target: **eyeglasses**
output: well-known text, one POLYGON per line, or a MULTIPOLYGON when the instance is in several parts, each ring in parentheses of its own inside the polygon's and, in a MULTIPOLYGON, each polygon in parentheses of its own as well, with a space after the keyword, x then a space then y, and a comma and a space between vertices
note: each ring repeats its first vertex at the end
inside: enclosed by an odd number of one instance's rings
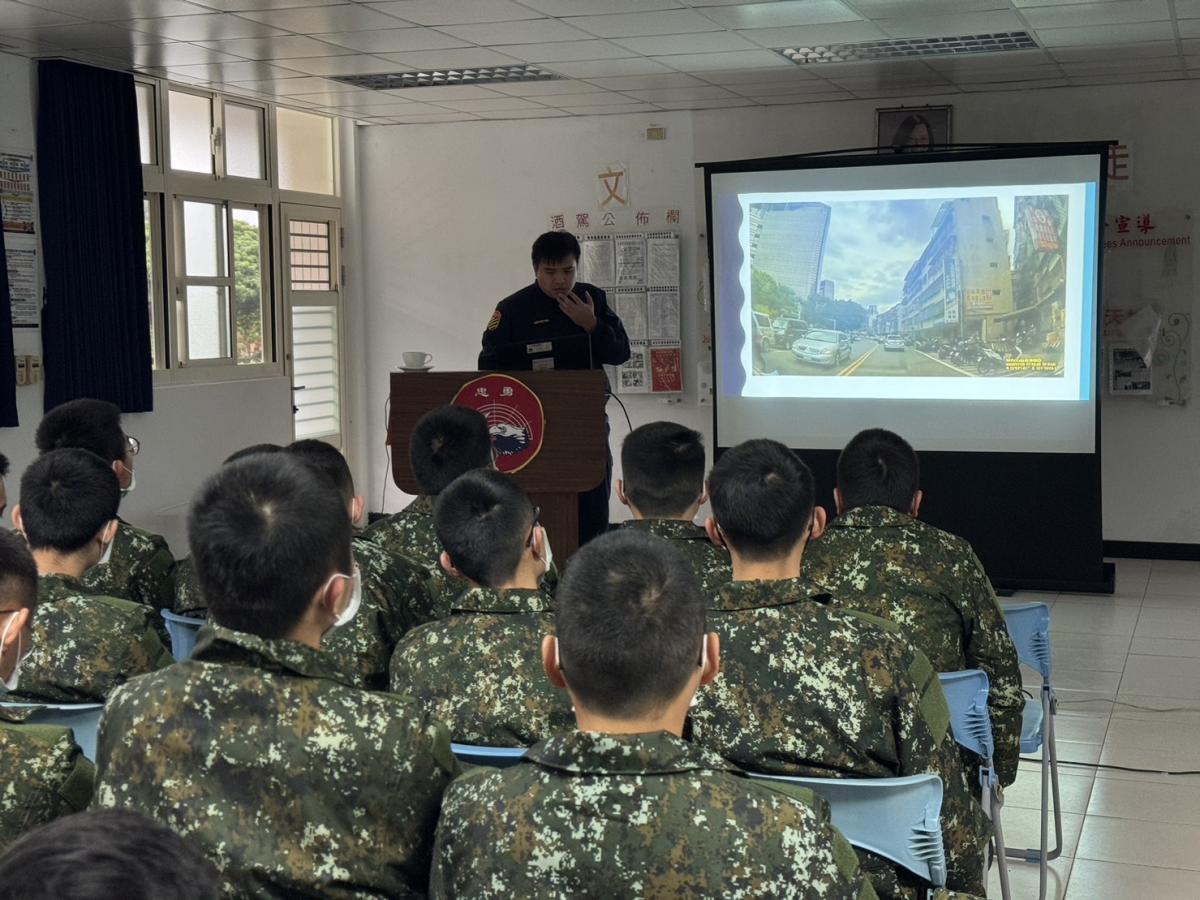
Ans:
POLYGON ((533 506, 533 521, 529 535, 525 543, 525 547, 532 547, 533 535, 540 523, 540 506, 533 506))
POLYGON ((134 456, 138 455, 140 448, 140 442, 137 438, 127 434, 125 437, 126 448, 129 455, 134 456))

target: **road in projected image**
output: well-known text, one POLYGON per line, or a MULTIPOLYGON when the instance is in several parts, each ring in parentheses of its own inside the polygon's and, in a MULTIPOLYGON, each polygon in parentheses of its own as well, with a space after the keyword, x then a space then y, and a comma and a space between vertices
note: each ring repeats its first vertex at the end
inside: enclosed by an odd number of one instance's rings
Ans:
POLYGON ((754 375, 1063 378, 1066 299, 1068 197, 1057 194, 1035 195, 1001 191, 995 196, 930 199, 817 202, 801 201, 752 203, 749 208, 749 263, 754 375))

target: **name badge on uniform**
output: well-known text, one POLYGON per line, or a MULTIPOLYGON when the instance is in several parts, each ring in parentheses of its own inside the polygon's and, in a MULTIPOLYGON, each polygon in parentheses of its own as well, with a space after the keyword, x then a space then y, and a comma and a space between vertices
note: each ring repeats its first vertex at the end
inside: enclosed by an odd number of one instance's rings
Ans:
POLYGON ((527 354, 532 355, 537 353, 550 352, 553 350, 553 344, 550 340, 545 342, 531 343, 527 345, 527 354))
POLYGON ((553 370, 555 366, 553 357, 546 357, 532 360, 532 370, 536 371, 541 370, 553 370))

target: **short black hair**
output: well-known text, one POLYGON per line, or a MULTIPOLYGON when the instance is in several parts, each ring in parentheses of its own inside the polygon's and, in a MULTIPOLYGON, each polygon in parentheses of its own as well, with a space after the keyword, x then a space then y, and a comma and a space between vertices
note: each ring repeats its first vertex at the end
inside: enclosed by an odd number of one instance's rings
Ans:
POLYGON ((535 268, 542 263, 554 264, 571 257, 577 262, 581 255, 580 244, 574 235, 565 231, 552 231, 541 234, 533 243, 531 253, 532 263, 535 268))
POLYGON ((62 817, 22 835, 0 857, 0 900, 107 900, 118 897, 128 900, 217 900, 219 893, 219 875, 213 864, 175 832, 139 814, 125 810, 99 809, 62 817))
POLYGON ((4 454, 0 454, 0 478, 4 478, 8 476, 10 469, 10 463, 8 459, 4 454))
POLYGON ((309 465, 326 477, 335 485, 344 502, 348 503, 354 499, 355 489, 352 473, 346 459, 339 450, 326 442, 313 439, 302 439, 294 442, 286 447, 284 451, 309 465))
POLYGON ((270 639, 282 637, 298 623, 312 597, 334 571, 350 574, 352 529, 347 508, 334 486, 303 462, 287 454, 254 455, 223 466, 200 486, 188 519, 189 542, 198 583, 215 621, 224 627, 270 639))
POLYGON ((38 577, 37 567, 28 545, 19 535, 6 529, 0 529, 0 607, 12 609, 14 605, 33 610, 36 606, 38 577))
POLYGON ((620 529, 600 536, 587 543, 572 558, 555 595, 555 626, 563 675, 578 702, 594 712, 618 718, 632 718, 657 712, 677 697, 698 666, 705 629, 705 606, 696 574, 684 555, 667 540, 632 529, 620 529))
POLYGON ((642 515, 653 517, 668 517, 682 515, 698 499, 704 489, 705 455, 702 435, 697 431, 673 422, 660 421, 639 426, 627 435, 622 445, 621 460, 625 496, 642 515))
POLYGON ((814 480, 811 471, 793 452, 779 442, 768 439, 754 439, 727 450, 715 465, 708 479, 709 497, 714 517, 727 543, 741 556, 750 561, 765 561, 779 558, 792 550, 810 527, 815 498, 814 480))
POLYGON ((227 464, 257 454, 266 454, 282 452, 284 448, 281 445, 273 443, 256 443, 235 451, 223 460, 223 464, 227 464))
POLYGON ((479 469, 461 475, 439 495, 434 508, 434 523, 438 538, 457 570, 476 583, 489 587, 496 587, 511 579, 517 569, 534 521, 534 507, 525 492, 509 477, 489 469, 479 469))
POLYGON ((106 524, 116 518, 120 501, 119 482, 109 463, 92 452, 80 449, 49 450, 34 461, 23 473, 20 484, 20 507, 23 530, 32 550, 50 549, 63 553, 74 553, 84 548, 106 524))
POLYGON ((121 425, 121 410, 111 402, 90 398, 81 398, 61 404, 45 414, 36 431, 35 443, 41 454, 56 449, 71 448, 88 450, 110 463, 124 458, 127 451, 126 437, 121 425))
POLYGON ((920 473, 919 462, 916 452, 908 442, 896 433, 879 428, 860 431, 840 453, 837 464, 837 481, 844 511, 867 505, 890 507, 904 513, 910 512, 913 500, 919 488, 920 473))
POLYGON ((490 466, 492 459, 492 445, 487 419, 480 413, 466 407, 447 405, 428 411, 415 424, 410 440, 410 461, 415 478, 423 494, 431 496, 437 495, 459 476, 471 470, 490 466))

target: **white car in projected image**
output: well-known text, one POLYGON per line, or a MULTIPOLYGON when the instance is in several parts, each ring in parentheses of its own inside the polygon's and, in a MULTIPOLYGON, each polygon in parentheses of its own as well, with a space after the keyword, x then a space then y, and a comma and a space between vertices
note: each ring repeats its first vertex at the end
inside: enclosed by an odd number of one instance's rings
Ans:
POLYGON ((903 336, 896 334, 889 334, 884 337, 882 344, 884 351, 905 351, 905 342, 903 336))
POLYGON ((802 361, 827 365, 834 365, 848 361, 851 355, 851 340, 845 332, 821 329, 808 331, 805 336, 794 341, 791 347, 791 355, 802 361))

